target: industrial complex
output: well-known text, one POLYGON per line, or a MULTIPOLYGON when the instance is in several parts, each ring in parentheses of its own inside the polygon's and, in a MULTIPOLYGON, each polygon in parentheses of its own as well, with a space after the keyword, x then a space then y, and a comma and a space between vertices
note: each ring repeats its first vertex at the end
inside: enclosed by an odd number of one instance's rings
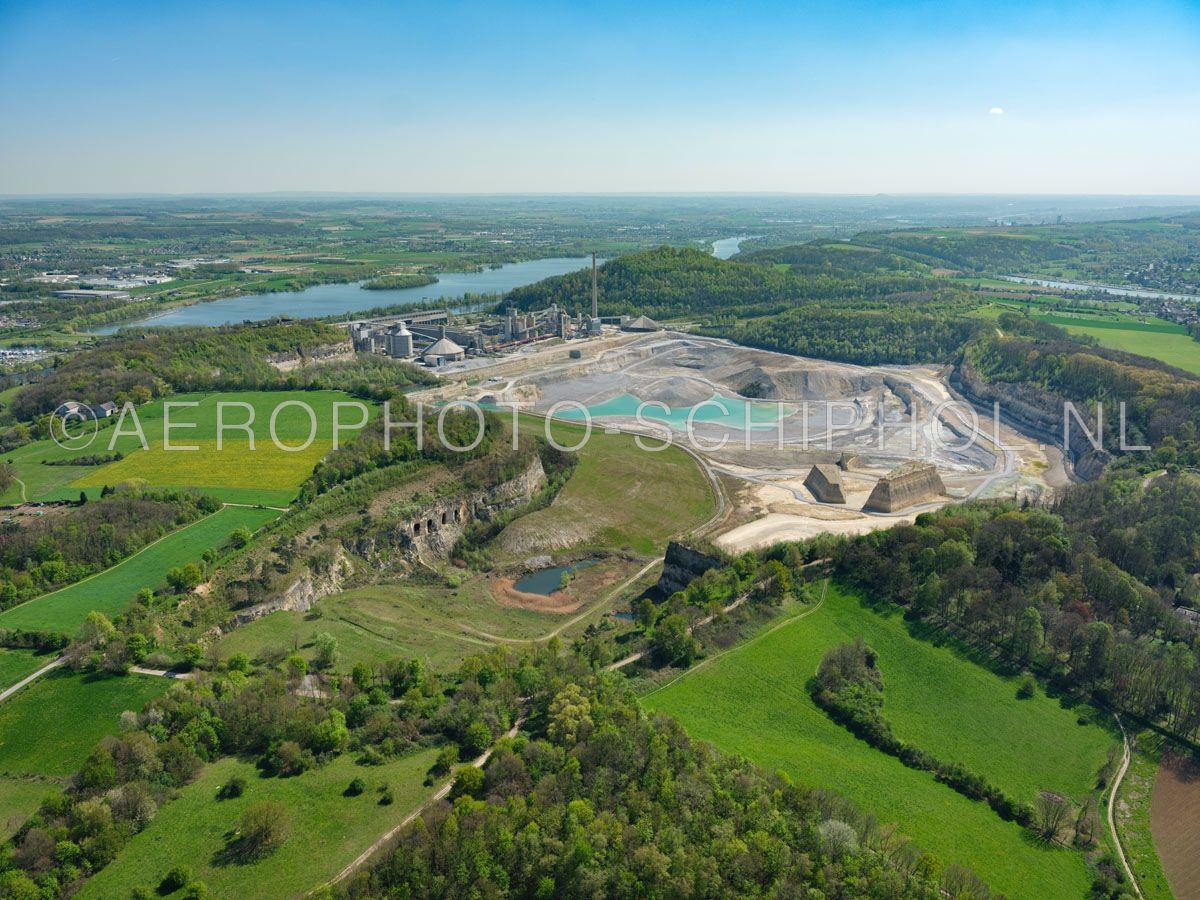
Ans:
POLYGON ((555 304, 537 312, 523 312, 510 308, 502 315, 453 316, 448 310, 421 311, 347 323, 355 350, 382 354, 392 358, 411 360, 436 369, 472 357, 502 354, 546 339, 573 340, 601 337, 606 329, 633 332, 652 332, 660 330, 659 325, 644 315, 635 317, 627 315, 602 317, 598 314, 598 289, 594 253, 590 316, 583 313, 572 315, 555 304))

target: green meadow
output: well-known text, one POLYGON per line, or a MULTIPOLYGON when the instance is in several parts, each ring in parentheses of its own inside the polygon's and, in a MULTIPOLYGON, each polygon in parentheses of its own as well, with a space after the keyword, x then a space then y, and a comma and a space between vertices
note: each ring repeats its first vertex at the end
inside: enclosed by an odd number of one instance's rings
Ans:
POLYGON ((4 648, 0 650, 0 691, 9 687, 53 660, 54 654, 39 654, 32 650, 4 648))
MULTIPOLYGON (((607 434, 596 424, 579 458, 579 465, 551 505, 515 520, 496 541, 498 547, 526 556, 536 547, 580 547, 617 548, 628 547, 642 556, 661 555, 669 539, 694 529, 711 517, 716 507, 711 485, 696 461, 678 446, 658 452, 643 452, 629 434, 607 434)), ((584 426, 554 422, 550 429, 558 444, 570 447, 580 442, 585 434, 584 426)), ((519 424, 524 432, 544 435, 545 420, 524 415, 519 424)), ((659 442, 647 439, 646 446, 655 447, 659 442)))
POLYGON ((139 711, 148 700, 165 692, 173 682, 169 678, 137 675, 121 676, 71 673, 60 668, 46 674, 0 704, 0 775, 36 775, 64 778, 76 772, 102 737, 117 733, 120 714, 127 710, 139 711))
POLYGON ((422 783, 437 754, 437 749, 424 749, 380 766, 361 766, 347 753, 325 765, 291 778, 263 778, 252 764, 228 757, 206 767, 196 781, 181 790, 179 798, 163 806, 147 828, 133 837, 116 859, 83 886, 79 898, 127 897, 136 886, 155 888, 170 868, 186 865, 215 897, 254 897, 263 900, 301 896, 334 876, 423 801, 432 790, 422 783), (225 862, 221 855, 228 835, 249 806, 264 799, 282 802, 288 808, 288 837, 278 850, 262 859, 246 864, 225 862), (245 793, 236 799, 217 800, 218 788, 236 775, 247 782, 245 793), (363 778, 368 788, 359 796, 347 797, 343 792, 354 777, 363 778), (394 803, 381 806, 377 788, 386 784, 393 788, 394 803))
POLYGON ((1042 845, 1025 829, 1002 820, 982 802, 974 802, 867 745, 833 722, 812 702, 807 685, 826 649, 861 636, 878 654, 885 687, 885 713, 897 735, 946 761, 963 763, 1016 798, 1032 803, 1039 790, 1051 790, 1079 801, 1091 792, 1114 739, 1110 731, 1091 722, 1095 715, 1090 709, 1067 709, 1040 694, 1027 700, 1016 700, 1017 679, 999 677, 948 648, 910 636, 899 614, 881 615, 864 608, 852 594, 831 586, 823 604, 812 613, 759 636, 642 698, 645 707, 675 715, 693 736, 747 757, 767 769, 784 769, 801 783, 832 789, 886 822, 904 823, 901 830, 925 851, 972 869, 994 889, 1015 898, 1084 896, 1090 882, 1084 859, 1077 851, 1042 845))
POLYGON ((19 829, 38 808, 45 797, 59 789, 57 783, 34 776, 22 776, 12 777, 0 775, 0 841, 6 841, 19 829))
POLYGON ((205 549, 221 545, 236 528, 246 527, 253 531, 278 516, 275 510, 244 507, 224 507, 214 514, 176 530, 101 573, 57 591, 33 599, 0 613, 0 628, 54 631, 73 634, 92 610, 100 611, 111 618, 120 613, 143 587, 154 588, 163 583, 168 569, 200 560, 205 549))
POLYGON ((1102 347, 1120 350, 1159 360, 1180 369, 1200 375, 1200 343, 1195 340, 1180 326, 1163 321, 1142 322, 1131 316, 1098 317, 1079 315, 1037 315, 1036 318, 1065 328, 1072 333, 1085 334, 1095 338, 1102 347))
MULTIPOLYGON (((197 488, 229 502, 286 506, 315 465, 332 446, 334 404, 360 402, 336 391, 292 391, 288 392, 235 392, 178 395, 141 406, 120 422, 116 416, 101 423, 94 437, 82 437, 64 448, 47 439, 14 450, 3 457, 13 463, 28 500, 76 499, 82 490, 96 497, 102 487, 136 479, 163 488, 197 488), (122 452, 124 459, 96 466, 42 465, 43 461, 70 460, 86 455, 122 452), (164 438, 168 415, 170 447, 196 447, 191 450, 166 449, 164 438), (225 427, 218 430, 218 416, 225 427)), ((340 422, 349 428, 361 421, 361 409, 342 406, 338 412, 340 422)), ((11 504, 21 500, 21 484, 14 484, 0 500, 11 504)), ((339 441, 351 440, 354 430, 342 430, 339 441)), ((367 403, 368 415, 374 415, 374 407, 367 403)))

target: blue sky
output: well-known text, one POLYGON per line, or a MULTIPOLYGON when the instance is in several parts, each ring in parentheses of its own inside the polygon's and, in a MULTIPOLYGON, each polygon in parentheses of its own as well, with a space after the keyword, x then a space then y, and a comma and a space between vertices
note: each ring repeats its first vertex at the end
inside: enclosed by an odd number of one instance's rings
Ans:
POLYGON ((0 193, 67 192, 340 190, 345 191, 672 191, 1200 193, 1200 4, 744 3, 359 3, 205 4, 0 2, 0 193))

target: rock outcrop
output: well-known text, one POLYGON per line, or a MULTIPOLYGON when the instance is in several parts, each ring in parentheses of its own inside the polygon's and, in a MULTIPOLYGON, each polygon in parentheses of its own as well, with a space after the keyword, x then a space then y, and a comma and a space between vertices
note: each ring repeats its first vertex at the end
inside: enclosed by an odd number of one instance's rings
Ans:
POLYGON ((892 470, 877 482, 863 509, 882 512, 894 512, 936 499, 945 494, 945 488, 934 465, 920 461, 911 461, 892 470))
POLYGON ((352 342, 346 341, 314 348, 306 353, 302 351, 285 351, 267 356, 267 362, 281 372, 289 372, 304 368, 309 365, 351 360, 355 357, 352 342))
POLYGON ((347 546, 350 551, 377 566, 387 568, 424 559, 445 559, 470 522, 491 521, 501 514, 529 503, 547 481, 539 456, 534 456, 525 470, 518 476, 491 488, 437 500, 415 513, 411 517, 350 541, 347 546))
POLYGON ((343 550, 339 548, 332 563, 326 571, 319 573, 307 572, 291 585, 278 597, 235 611, 230 620, 232 627, 237 627, 279 610, 288 610, 307 613, 317 601, 340 591, 346 579, 353 574, 353 566, 343 550))
POLYGON ((667 597, 686 588, 694 580, 700 577, 708 570, 722 567, 726 562, 720 558, 694 549, 672 540, 668 545, 664 560, 663 570, 657 585, 658 589, 667 597))
POLYGON ((827 464, 815 464, 805 479, 804 484, 818 501, 826 503, 844 504, 846 500, 840 469, 835 466, 827 464))

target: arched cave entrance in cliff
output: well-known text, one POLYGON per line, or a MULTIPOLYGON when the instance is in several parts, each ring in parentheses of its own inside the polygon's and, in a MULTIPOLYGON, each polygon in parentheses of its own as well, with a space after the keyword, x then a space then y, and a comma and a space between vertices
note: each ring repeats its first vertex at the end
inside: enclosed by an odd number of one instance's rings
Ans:
POLYGON ((414 535, 420 535, 421 531, 421 522, 416 522, 413 526, 414 535))

